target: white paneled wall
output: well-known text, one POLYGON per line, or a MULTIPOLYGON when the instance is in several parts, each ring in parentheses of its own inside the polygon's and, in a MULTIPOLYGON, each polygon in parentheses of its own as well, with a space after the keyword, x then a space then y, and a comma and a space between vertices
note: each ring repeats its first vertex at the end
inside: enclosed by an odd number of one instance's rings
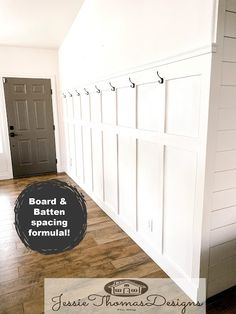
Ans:
POLYGON ((200 105, 200 76, 192 76, 188 77, 175 79, 168 81, 167 95, 166 118, 166 133, 172 134, 193 137, 198 137, 199 131, 200 105))
POLYGON ((103 171, 103 167, 104 169, 103 162, 103 141, 102 132, 99 130, 93 129, 92 132, 92 152, 93 162, 92 166, 93 172, 93 190, 96 196, 101 198, 104 199, 104 192, 103 171))
POLYGON ((222 291, 236 284, 236 186, 236 4, 234 0, 225 0, 222 6, 223 26, 219 33, 222 37, 222 46, 219 55, 219 65, 221 76, 218 88, 220 89, 220 99, 218 107, 217 135, 214 181, 210 225, 210 252, 209 271, 208 294, 210 296, 222 291))
POLYGON ((141 235, 149 240, 155 241, 156 249, 160 252, 162 252, 162 226, 163 218, 162 220, 163 210, 163 170, 164 162, 163 158, 164 149, 163 145, 143 140, 138 140, 137 161, 137 201, 137 210, 138 230, 141 235))
POLYGON ((181 286, 192 298, 197 298, 198 286, 194 278, 200 267, 201 217, 203 209, 203 188, 205 166, 204 159, 206 146, 210 67, 210 55, 205 55, 160 66, 142 70, 96 84, 101 93, 92 85, 71 91, 72 97, 67 93, 64 99, 64 119, 67 138, 67 173, 83 187, 110 216, 178 283, 178 278, 185 278, 185 284, 181 286), (157 69, 164 78, 164 84, 160 84, 157 69), (136 84, 133 89, 130 80, 136 84), (115 85, 115 91, 110 87, 115 85))
MULTIPOLYGON (((98 55, 93 55, 91 63, 86 67, 81 66, 82 74, 77 76, 73 66, 73 59, 66 58, 73 47, 77 50, 76 23, 70 37, 61 52, 63 79, 68 90, 64 99, 64 119, 66 140, 65 151, 67 158, 67 172, 98 204, 120 227, 124 229, 169 276, 176 281, 189 296, 195 299, 199 296, 200 289, 199 276, 207 277, 207 296, 209 297, 236 284, 236 0, 219 0, 217 30, 214 37, 217 44, 184 55, 160 61, 147 67, 141 65, 135 70, 84 86, 75 86, 78 78, 78 84, 88 81, 88 76, 97 65, 92 65, 98 55), (164 80, 164 84, 160 84, 159 74, 164 80)), ((160 47, 168 42, 167 38, 147 35, 149 39, 160 47)), ((114 55, 109 53, 106 67, 114 55)), ((121 62, 125 59, 114 58, 121 62)))
POLYGON ((136 127, 136 90, 128 87, 123 87, 125 88, 119 88, 117 91, 117 124, 120 126, 134 128, 136 127))
POLYGON ((119 215, 125 220, 132 230, 136 230, 136 177, 137 176, 136 169, 137 165, 136 164, 136 139, 130 136, 121 135, 119 136, 118 151, 118 171, 119 203, 119 215))
POLYGON ((164 227, 163 234, 165 235, 163 240, 164 247, 163 247, 165 256, 172 260, 185 271, 187 275, 191 278, 192 274, 193 255, 189 253, 193 251, 193 238, 194 234, 192 232, 195 207, 197 164, 197 156, 196 152, 189 151, 178 149, 180 148, 167 147, 165 155, 164 196, 164 227), (180 253, 180 248, 177 244, 178 242, 185 249, 180 253))
POLYGON ((137 88, 137 128, 141 130, 156 131, 163 132, 164 128, 164 124, 165 118, 164 120, 165 100, 165 89, 156 82, 151 82, 146 84, 140 84, 137 88))
POLYGON ((103 132, 103 147, 104 169, 104 201, 109 208, 115 213, 118 213, 118 150, 117 135, 107 130, 103 132))

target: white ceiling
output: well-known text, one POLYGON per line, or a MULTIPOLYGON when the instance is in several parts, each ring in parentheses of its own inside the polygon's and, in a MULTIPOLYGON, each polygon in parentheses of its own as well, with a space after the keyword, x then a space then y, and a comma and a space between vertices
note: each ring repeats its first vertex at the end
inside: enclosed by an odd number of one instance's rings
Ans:
POLYGON ((58 48, 63 40, 65 36, 76 16, 84 0, 0 0, 0 45, 32 47, 49 48, 58 48))

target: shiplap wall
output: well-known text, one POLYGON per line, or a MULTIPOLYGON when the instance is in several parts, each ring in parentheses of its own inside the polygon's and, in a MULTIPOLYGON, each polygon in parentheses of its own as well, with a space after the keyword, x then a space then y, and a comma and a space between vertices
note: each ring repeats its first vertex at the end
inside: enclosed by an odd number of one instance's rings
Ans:
POLYGON ((224 23, 222 55, 220 65, 221 69, 220 102, 218 109, 217 139, 213 195, 213 201, 211 215, 210 250, 209 271, 208 294, 210 296, 222 291, 236 284, 236 0, 227 0, 225 2, 224 23))
POLYGON ((67 97, 63 99, 66 136, 67 172, 172 278, 178 282, 185 292, 196 300, 200 283, 195 280, 199 277, 200 261, 202 220, 207 132, 211 54, 179 60, 162 66, 145 69, 112 79, 111 83, 117 88, 112 92, 108 81, 98 82, 97 87, 103 91, 97 93, 94 85, 87 86, 88 96, 82 88, 78 88, 79 96, 74 90, 70 90, 71 96, 65 91, 67 97), (157 69, 164 78, 164 85, 158 82, 157 69), (134 89, 130 87, 129 77, 136 85, 134 89), (179 283, 178 278, 185 278, 179 283))

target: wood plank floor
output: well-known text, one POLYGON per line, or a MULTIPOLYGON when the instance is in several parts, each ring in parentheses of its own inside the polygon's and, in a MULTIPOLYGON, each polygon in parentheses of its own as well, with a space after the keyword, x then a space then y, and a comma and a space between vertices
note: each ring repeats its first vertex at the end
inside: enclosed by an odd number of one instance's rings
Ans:
MULTIPOLYGON (((56 178, 76 185, 66 174, 59 174, 57 175, 50 175, 20 179, 0 181, 0 313, 29 314, 38 314, 43 313, 43 284, 44 278, 61 277, 136 277, 145 277, 164 278, 168 276, 115 224, 83 191, 87 203, 88 213, 88 226, 86 236, 79 246, 70 251, 55 255, 45 256, 29 250, 25 248, 18 237, 14 228, 14 202, 21 191, 24 187, 32 182, 56 178)), ((224 300, 226 296, 217 298, 209 303, 207 312, 212 314, 219 313, 229 314, 236 313, 236 305, 232 298, 235 300, 235 290, 226 295, 227 303, 224 307, 224 300)))

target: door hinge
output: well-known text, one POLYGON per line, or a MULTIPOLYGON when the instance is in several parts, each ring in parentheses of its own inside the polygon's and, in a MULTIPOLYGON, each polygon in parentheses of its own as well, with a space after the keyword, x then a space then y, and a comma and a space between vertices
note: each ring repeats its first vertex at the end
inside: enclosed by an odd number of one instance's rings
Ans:
POLYGON ((2 80, 4 84, 7 83, 7 79, 3 77, 2 80))
POLYGON ((53 94, 52 88, 50 91, 51 95, 53 94))
POLYGON ((55 125, 53 125, 53 129, 55 132, 55 125))
POLYGON ((57 157, 55 161, 56 161, 56 165, 57 163, 57 157))

